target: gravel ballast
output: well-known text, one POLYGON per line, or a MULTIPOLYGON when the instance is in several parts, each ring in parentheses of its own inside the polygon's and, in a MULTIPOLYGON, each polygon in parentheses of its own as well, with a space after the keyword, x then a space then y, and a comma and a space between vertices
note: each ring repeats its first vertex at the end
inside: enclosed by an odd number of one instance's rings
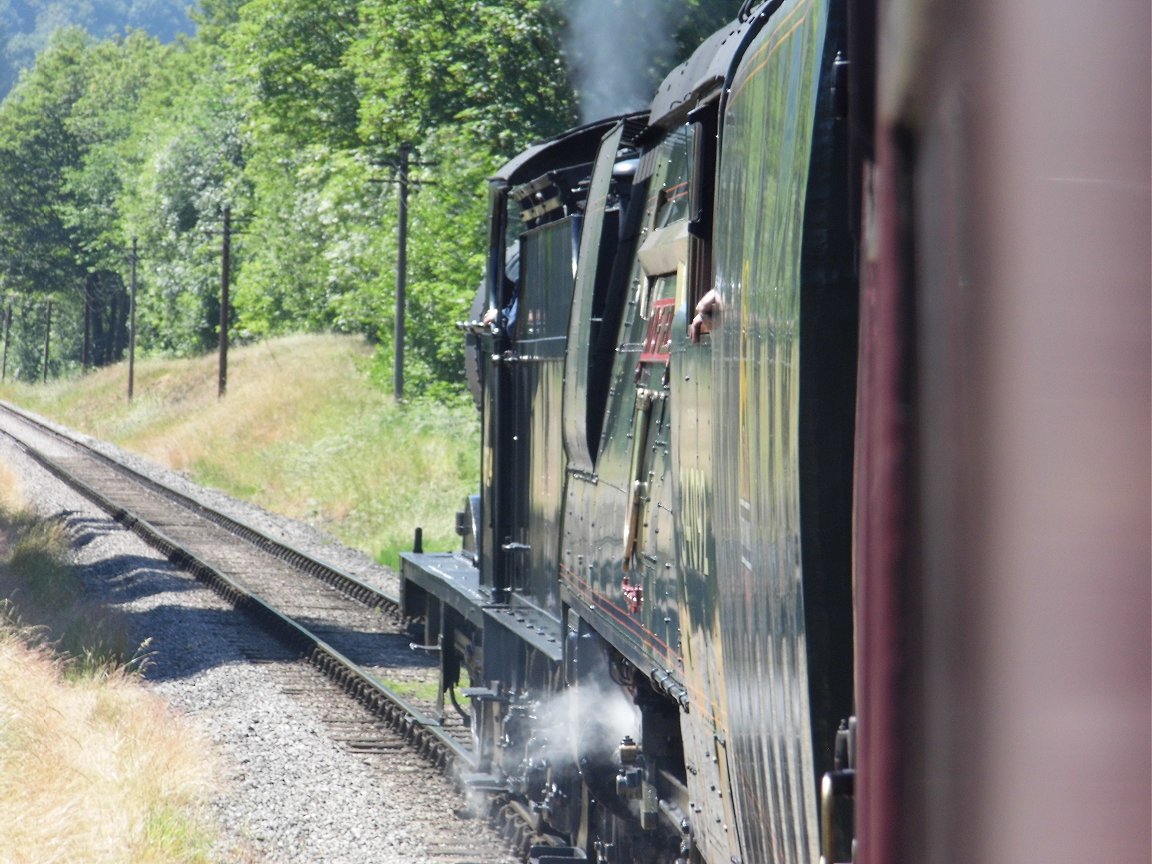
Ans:
MULTIPOLYGON (((463 818, 467 804, 452 784, 406 757, 361 754, 341 746, 331 735, 331 718, 308 698, 298 698, 298 685, 283 687, 286 665, 299 663, 278 642, 253 630, 230 606, 50 475, 5 439, 0 441, 0 460, 23 486, 23 497, 43 515, 64 521, 75 543, 75 560, 89 590, 125 614, 134 641, 146 647, 145 679, 215 745, 221 784, 212 804, 224 833, 217 855, 221 862, 447 862, 515 860, 489 840, 483 823, 458 824, 446 833, 477 838, 466 850, 445 847, 440 827, 463 818)), ((345 548, 314 529, 193 486, 186 479, 103 444, 99 447, 146 473, 373 584, 395 592, 395 576, 360 553, 345 548)))

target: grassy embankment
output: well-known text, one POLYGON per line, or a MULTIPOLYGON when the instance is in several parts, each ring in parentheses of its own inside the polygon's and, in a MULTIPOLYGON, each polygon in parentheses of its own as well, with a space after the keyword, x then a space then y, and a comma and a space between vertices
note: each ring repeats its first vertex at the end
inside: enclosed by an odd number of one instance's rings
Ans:
POLYGON ((359 339, 333 336, 298 336, 233 349, 230 353, 227 396, 217 399, 217 358, 213 355, 191 360, 147 360, 137 363, 133 403, 126 402, 127 366, 123 363, 74 379, 45 384, 0 384, 0 397, 187 474, 196 481, 291 517, 307 520, 386 564, 397 566, 399 552, 410 549, 415 527, 422 526, 428 551, 455 549, 454 515, 466 494, 476 490, 479 470, 477 413, 467 397, 450 406, 423 401, 401 406, 367 379, 372 351, 359 339))
POLYGON ((13 477, 0 465, 0 663, 0 826, 0 860, 7 862, 113 862, 127 864, 208 864, 217 831, 206 810, 214 787, 209 746, 133 679, 131 654, 113 617, 85 602, 76 574, 67 564, 67 540, 58 523, 42 520, 24 507, 13 477))

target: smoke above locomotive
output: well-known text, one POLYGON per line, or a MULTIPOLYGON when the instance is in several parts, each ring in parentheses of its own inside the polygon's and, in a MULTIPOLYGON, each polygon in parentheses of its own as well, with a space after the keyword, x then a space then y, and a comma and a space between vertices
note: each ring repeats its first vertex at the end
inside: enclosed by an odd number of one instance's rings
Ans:
POLYGON ((673 48, 673 24, 683 10, 684 3, 664 0, 567 0, 564 6, 568 20, 564 41, 564 46, 575 87, 579 95, 581 120, 586 123, 601 118, 643 109, 651 97, 656 69, 662 61, 671 56, 673 48))

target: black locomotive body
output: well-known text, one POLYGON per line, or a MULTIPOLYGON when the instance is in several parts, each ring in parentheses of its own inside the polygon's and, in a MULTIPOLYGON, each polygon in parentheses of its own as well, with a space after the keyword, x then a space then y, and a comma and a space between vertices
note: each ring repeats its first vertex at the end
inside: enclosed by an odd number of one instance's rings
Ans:
POLYGON ((601 862, 817 862, 1146 860, 1150 836, 1149 469, 1149 11, 1146 3, 1061 7, 1030 0, 945 5, 919 0, 748 0, 741 16, 668 77, 646 113, 602 120, 525 151, 493 178, 488 276, 482 299, 494 322, 472 325, 473 364, 483 421, 482 489, 460 517, 461 553, 403 556, 403 601, 440 654, 443 691, 467 699, 479 763, 469 782, 502 790, 552 849, 538 860, 593 858, 601 862))
POLYGON ((481 765, 474 781, 511 790, 536 814, 538 833, 605 861, 810 861, 818 858, 818 779, 830 769, 837 722, 851 713, 851 629, 850 524, 857 288, 849 218, 847 145, 842 96, 843 4, 824 0, 767 3, 712 37, 665 81, 647 113, 611 118, 536 146, 509 163, 492 179, 490 247, 484 294, 492 323, 472 326, 483 427, 482 490, 460 519, 466 548, 456 555, 405 554, 401 582, 406 610, 426 621, 426 638, 442 652, 442 687, 467 696, 481 765), (698 309, 708 321, 692 339, 689 326, 698 309))

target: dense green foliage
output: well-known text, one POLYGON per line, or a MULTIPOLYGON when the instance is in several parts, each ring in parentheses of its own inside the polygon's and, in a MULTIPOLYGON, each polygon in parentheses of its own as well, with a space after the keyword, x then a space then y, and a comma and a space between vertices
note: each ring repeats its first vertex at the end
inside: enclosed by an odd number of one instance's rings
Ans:
MULTIPOLYGON (((122 359, 128 346, 132 243, 138 244, 137 350, 142 353, 193 355, 214 346, 219 328, 223 214, 232 213, 230 333, 239 340, 300 331, 360 332, 378 343, 382 368, 390 368, 398 211, 397 159, 402 144, 412 145, 406 355, 409 381, 416 392, 459 386, 462 364, 454 323, 466 315, 482 272, 486 175, 524 145, 577 123, 580 98, 570 83, 570 68, 592 62, 573 35, 576 11, 593 0, 225 0, 201 0, 195 36, 167 43, 140 30, 99 40, 80 28, 59 28, 0 106, 0 300, 13 310, 4 374, 28 380, 122 359)), ((677 13, 655 54, 637 50, 637 36, 658 25, 643 18, 629 32, 630 51, 647 59, 637 72, 647 93, 661 73, 739 6, 730 0, 681 0, 654 5, 677 13)), ((596 0, 603 8, 636 16, 636 4, 596 0)))

